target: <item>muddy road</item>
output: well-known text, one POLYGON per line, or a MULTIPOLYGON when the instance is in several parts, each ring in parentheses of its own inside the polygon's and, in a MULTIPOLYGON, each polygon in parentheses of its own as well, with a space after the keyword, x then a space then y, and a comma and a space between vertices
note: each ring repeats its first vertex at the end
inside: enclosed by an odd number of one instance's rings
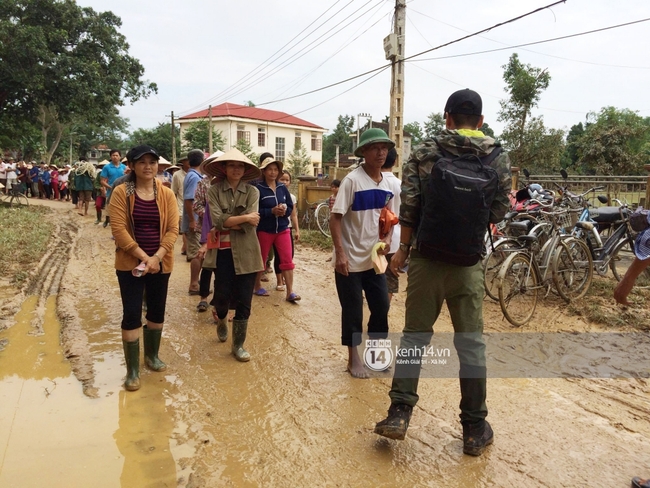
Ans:
MULTIPOLYGON (((492 378, 488 383, 489 419, 495 431, 495 442, 480 459, 463 455, 458 411, 459 391, 457 378, 423 379, 406 441, 389 441, 372 434, 374 425, 387 411, 390 374, 365 380, 352 379, 345 371, 346 351, 340 344, 340 318, 329 254, 298 245, 296 253, 296 290, 303 298, 297 306, 286 302, 282 291, 255 298, 246 346, 253 360, 238 364, 230 354, 230 342, 219 344, 210 313, 196 313, 197 297, 188 297, 189 267, 176 247, 177 264, 171 279, 161 357, 169 365, 165 373, 142 372, 142 389, 126 393, 121 386, 125 372, 120 334, 121 305, 113 265, 114 244, 109 231, 71 212, 69 204, 56 205, 57 233, 30 285, 22 292, 3 284, 0 329, 0 487, 155 487, 286 486, 575 487, 579 486, 626 487, 632 475, 650 476, 648 441, 650 434, 650 385, 647 379, 492 378)), ((524 330, 514 330, 504 321, 497 305, 486 302, 486 330, 492 332, 604 331, 563 313, 564 306, 551 300, 538 309, 536 322, 524 330)), ((389 318, 392 333, 402 329, 404 316, 404 293, 395 296, 389 318)), ((572 352, 550 347, 543 353, 560 361, 572 352)), ((448 316, 443 313, 435 330, 451 331, 448 316)))

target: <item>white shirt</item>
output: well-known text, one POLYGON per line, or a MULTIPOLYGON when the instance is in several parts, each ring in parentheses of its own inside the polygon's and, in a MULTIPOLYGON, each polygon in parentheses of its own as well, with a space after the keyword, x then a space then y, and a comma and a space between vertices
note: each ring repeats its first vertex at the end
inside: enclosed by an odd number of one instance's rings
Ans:
MULTIPOLYGON (((393 202, 393 207, 398 210, 394 213, 398 216, 401 203, 401 199, 400 195, 401 191, 401 180, 395 176, 391 170, 386 172, 382 172, 382 174, 386 179, 394 195, 393 202)), ((400 224, 398 223, 392 227, 393 232, 391 242, 389 254, 394 254, 399 249, 401 230, 400 224)))

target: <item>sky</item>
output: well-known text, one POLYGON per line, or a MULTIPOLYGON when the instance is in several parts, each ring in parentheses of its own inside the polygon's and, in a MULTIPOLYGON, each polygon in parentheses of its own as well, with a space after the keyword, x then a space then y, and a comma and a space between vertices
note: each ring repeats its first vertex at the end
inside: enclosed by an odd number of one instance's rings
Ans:
MULTIPOLYGON (((130 46, 129 54, 138 59, 145 68, 144 79, 157 83, 158 93, 121 109, 121 115, 129 119, 131 129, 150 128, 169 121, 172 110, 177 117, 226 102, 242 104, 249 100, 261 107, 286 112, 333 131, 341 114, 351 115, 365 123, 364 113, 379 121, 389 114, 390 90, 390 68, 363 82, 368 76, 300 97, 282 100, 333 84, 387 64, 382 41, 392 31, 395 0, 253 0, 227 1, 183 0, 76 0, 79 5, 99 11, 111 11, 122 19, 121 31, 130 46)), ((551 76, 550 86, 543 93, 533 116, 542 116, 547 127, 566 130, 607 106, 633 110, 643 117, 650 117, 650 55, 650 25, 648 21, 586 35, 522 47, 513 46, 556 38, 650 18, 650 0, 569 0, 521 19, 417 57, 405 64, 404 122, 424 122, 431 112, 441 112, 450 93, 468 87, 482 94, 484 119, 499 135, 504 125, 497 120, 500 100, 507 99, 502 70, 512 53, 517 52, 522 63, 547 70, 551 76)), ((554 0, 465 0, 461 3, 440 0, 406 0, 405 55, 411 56, 497 25, 551 4, 554 0)))

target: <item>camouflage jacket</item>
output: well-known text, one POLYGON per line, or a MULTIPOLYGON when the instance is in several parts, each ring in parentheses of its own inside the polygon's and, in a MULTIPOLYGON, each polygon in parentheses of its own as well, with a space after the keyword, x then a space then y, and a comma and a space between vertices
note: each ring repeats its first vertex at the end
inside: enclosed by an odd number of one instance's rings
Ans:
MULTIPOLYGON (((403 169, 400 214, 400 225, 410 227, 416 230, 414 234, 417 239, 417 229, 419 225, 423 198, 422 192, 427 186, 433 165, 442 155, 435 140, 448 152, 455 155, 466 153, 473 153, 480 157, 488 155, 498 145, 493 138, 485 136, 462 135, 466 130, 444 130, 434 139, 427 139, 421 144, 415 147, 403 169)), ((497 171, 500 179, 500 191, 492 203, 491 209, 490 222, 495 223, 501 221, 508 210, 510 205, 508 195, 511 188, 511 180, 510 161, 506 152, 502 152, 490 165, 497 171)))

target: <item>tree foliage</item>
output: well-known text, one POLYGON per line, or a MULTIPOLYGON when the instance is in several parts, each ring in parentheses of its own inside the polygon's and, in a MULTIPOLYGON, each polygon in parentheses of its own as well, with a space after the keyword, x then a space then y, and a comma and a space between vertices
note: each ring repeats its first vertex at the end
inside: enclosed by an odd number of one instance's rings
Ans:
POLYGON ((239 139, 233 147, 236 148, 249 158, 252 162, 257 164, 259 160, 259 155, 252 150, 252 145, 244 139, 239 139))
POLYGON ((91 8, 80 8, 73 0, 0 0, 0 58, 7 68, 0 79, 0 115, 25 117, 41 129, 41 145, 47 148, 43 157, 47 162, 52 157, 66 129, 73 123, 82 119, 100 124, 117 112, 116 107, 122 105, 128 100, 133 102, 158 90, 156 85, 142 80, 144 69, 138 60, 129 55, 127 39, 117 30, 121 25, 121 19, 110 12, 97 13, 91 8))
POLYGON ((650 163, 650 119, 641 117, 635 112, 628 109, 619 110, 613 107, 605 107, 598 113, 589 113, 587 117, 587 127, 575 143, 578 158, 577 162, 579 166, 597 174, 610 175, 634 175, 643 174, 643 165, 650 163))
POLYGON ((446 126, 443 113, 435 113, 431 112, 424 123, 424 138, 431 138, 437 135, 444 130, 446 126))
POLYGON ((424 137, 424 134, 419 122, 415 121, 404 125, 403 129, 411 135, 411 146, 413 147, 420 144, 424 137))
POLYGON ((335 146, 339 144, 339 154, 352 154, 353 142, 350 135, 353 131, 355 117, 351 115, 339 115, 337 125, 333 132, 323 137, 323 162, 329 162, 334 161, 336 152, 335 146))
MULTIPOLYGON (((209 146, 209 120, 205 118, 193 123, 183 132, 183 151, 189 151, 198 148, 208 152, 209 146)), ((225 140, 222 132, 213 126, 212 129, 212 133, 213 151, 219 150, 224 151, 225 144, 225 140)))
POLYGON ((313 168, 312 161, 305 147, 302 143, 297 142, 294 146, 293 151, 287 156, 286 165, 293 176, 296 176, 308 174, 313 177, 313 168))
POLYGON ((551 172, 559 169, 561 156, 563 152, 564 138, 563 131, 545 128, 542 117, 532 117, 532 111, 537 105, 541 97, 541 93, 548 87, 551 79, 550 74, 545 70, 521 62, 515 52, 504 67, 503 79, 506 83, 505 91, 509 94, 509 98, 500 102, 501 108, 499 112, 498 120, 505 123, 505 128, 501 136, 502 143, 509 153, 513 166, 527 167, 536 173, 551 172))
MULTIPOLYGON (((161 156, 171 162, 172 160, 172 142, 171 134, 172 126, 170 122, 158 124, 155 128, 149 129, 140 128, 134 131, 126 142, 128 148, 133 147, 137 145, 144 144, 150 145, 156 149, 161 156)), ((178 156, 181 151, 181 147, 179 137, 175 137, 176 153, 178 156)), ((178 126, 175 133, 178 134, 178 126)))
POLYGON ((495 134, 493 130, 489 125, 488 123, 484 123, 481 127, 480 129, 485 135, 493 138, 496 139, 496 138, 495 134))

